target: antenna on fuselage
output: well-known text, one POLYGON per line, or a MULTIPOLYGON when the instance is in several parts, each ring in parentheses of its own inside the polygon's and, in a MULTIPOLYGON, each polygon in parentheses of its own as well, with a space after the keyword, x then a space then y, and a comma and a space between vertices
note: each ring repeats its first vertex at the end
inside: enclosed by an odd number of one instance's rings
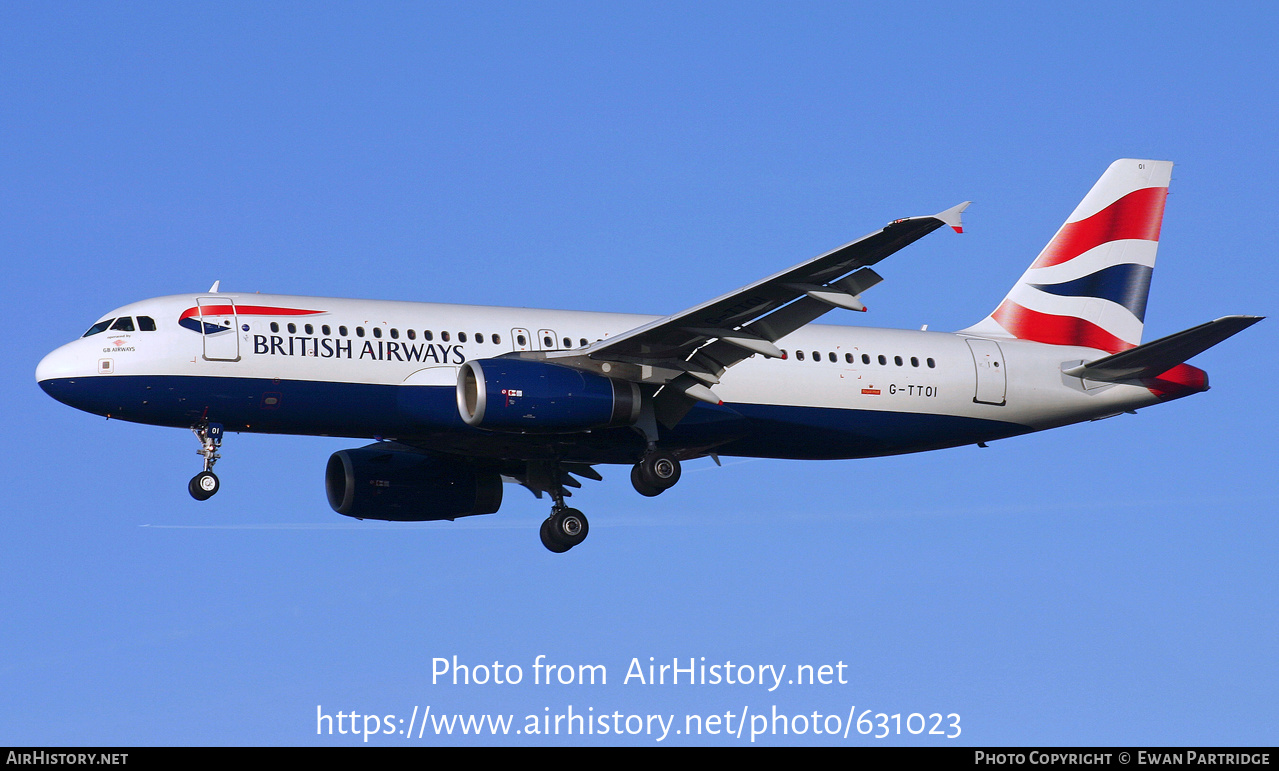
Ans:
POLYGON ((220 280, 216 280, 208 291, 210 293, 215 293, 219 291, 220 280))

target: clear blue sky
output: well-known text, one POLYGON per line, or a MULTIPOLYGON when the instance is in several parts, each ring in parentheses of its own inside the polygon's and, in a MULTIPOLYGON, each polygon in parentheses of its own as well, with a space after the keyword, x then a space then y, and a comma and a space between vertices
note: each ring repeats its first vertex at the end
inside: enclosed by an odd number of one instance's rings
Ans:
MULTIPOLYGON (((1194 360, 1212 375, 1211 392, 1123 417, 975 447, 872 461, 688 463, 681 485, 655 500, 637 496, 620 466, 573 498, 592 520, 590 540, 562 558, 544 551, 535 532, 547 505, 512 487, 498 516, 412 526, 345 520, 327 507, 321 477, 328 454, 356 443, 311 437, 228 436, 217 498, 196 504, 184 488, 200 464, 189 432, 108 422, 57 404, 34 385, 35 363, 112 308, 145 297, 204 290, 216 279, 231 290, 670 314, 904 217, 972 200, 963 237, 941 231, 882 263, 867 316, 830 315, 838 323, 957 330, 986 315, 1112 159, 1139 156, 1176 161, 1146 325, 1148 340, 1230 313, 1275 315, 1277 23, 1272 4, 913 4, 878 9, 836 4, 4 3, 0 9, 0 243, 11 326, 3 361, 5 533, 0 542, 0 745, 359 744, 358 736, 316 736, 316 714, 509 713, 665 714, 910 712, 962 715, 960 744, 1273 744, 1279 712, 1275 398, 1279 320, 1270 319, 1194 360), (848 664, 843 686, 623 686, 631 658, 761 665, 848 664), (520 686, 432 685, 432 658, 458 656, 461 662, 520 664, 520 686), (533 686, 537 655, 558 663, 606 665, 608 686, 533 686)), ((757 743, 876 744, 852 736, 771 736, 757 743)), ((614 743, 618 738, 518 735, 511 743, 614 743)), ((679 735, 662 743, 748 744, 736 737, 679 735)), ((368 743, 421 746, 448 741, 395 735, 368 743)), ((946 746, 945 738, 906 735, 879 741, 946 746)))

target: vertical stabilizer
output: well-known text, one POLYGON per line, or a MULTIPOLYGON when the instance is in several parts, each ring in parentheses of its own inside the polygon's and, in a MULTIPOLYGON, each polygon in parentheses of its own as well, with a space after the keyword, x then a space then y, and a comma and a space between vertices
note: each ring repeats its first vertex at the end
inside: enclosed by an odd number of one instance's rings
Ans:
POLYGON ((993 313, 976 325, 962 332, 987 337, 1014 338, 1052 344, 1093 347, 1113 353, 1129 349, 1141 343, 1147 297, 1154 264, 1172 163, 1165 161, 1122 159, 1113 162, 993 313))

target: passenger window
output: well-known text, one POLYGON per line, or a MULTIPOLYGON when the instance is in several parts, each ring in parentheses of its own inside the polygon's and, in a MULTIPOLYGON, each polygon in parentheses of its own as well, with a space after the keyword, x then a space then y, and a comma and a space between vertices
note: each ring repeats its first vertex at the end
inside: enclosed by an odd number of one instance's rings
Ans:
POLYGON ((398 339, 399 333, 397 328, 392 328, 390 331, 390 335, 392 339, 398 339))
POLYGON ((156 325, 153 318, 146 316, 140 316, 136 318, 140 331, 156 331, 156 325))
POLYGON ((863 364, 870 364, 871 360, 868 354, 862 354, 862 360, 863 364))
POLYGON ((887 361, 886 356, 881 354, 877 358, 879 365, 886 365, 887 361))
POLYGON ((361 326, 357 326, 355 330, 357 337, 363 338, 365 334, 364 328, 361 326))
POLYGON ((822 354, 817 351, 813 351, 813 360, 820 363, 822 360, 822 354))
POLYGON ((553 339, 549 336, 544 336, 543 343, 545 348, 550 349, 554 347, 554 343, 553 339))
POLYGON ((894 359, 896 366, 901 366, 903 365, 903 361, 901 356, 895 356, 894 359))
POLYGON ((571 338, 565 337, 563 340, 563 347, 566 349, 571 348, 572 346, 571 338))
POLYGON ((406 332, 407 338, 410 340, 416 340, 416 331, 413 329, 407 329, 406 332))
POLYGON ((295 323, 289 323, 287 326, 288 332, 291 334, 295 334, 297 330, 295 323))
POLYGON ((424 330, 423 335, 423 339, 427 341, 433 341, 433 332, 429 330, 424 330))
POLYGON ((447 342, 450 340, 450 333, 447 331, 441 331, 441 337, 442 341, 447 342))
POLYGON ((845 353, 845 362, 851 364, 855 363, 855 356, 851 353, 845 353))
POLYGON ((314 327, 310 324, 306 324, 304 327, 305 333, 308 335, 312 335, 314 332, 314 327))
POLYGON ((803 350, 797 350, 796 355, 797 360, 802 361, 805 359, 805 354, 803 350))
POLYGON ((492 344, 501 344, 501 337, 497 334, 492 334, 492 344))
POLYGON ((348 329, 344 325, 340 325, 338 329, 339 335, 343 337, 348 336, 348 329))
POLYGON ((90 327, 82 337, 86 337, 100 333, 108 329, 114 320, 115 319, 109 319, 107 320, 98 322, 90 327))
POLYGON ((132 317, 126 317, 119 317, 111 327, 112 331, 119 331, 130 332, 135 331, 132 317))
POLYGON ((327 337, 331 335, 331 329, 329 325, 322 325, 321 329, 323 335, 327 337))
POLYGON ((836 354, 833 352, 828 352, 828 358, 830 362, 835 363, 838 361, 836 354))
POLYGON ((461 343, 467 343, 467 334, 464 332, 459 332, 458 337, 458 341, 461 343))
POLYGON ((373 336, 380 339, 382 336, 382 330, 378 327, 374 327, 372 330, 373 336))
POLYGON ((912 357, 910 358, 911 366, 914 367, 918 367, 919 365, 919 361, 917 357, 912 357))
POLYGON ((589 343, 588 343, 587 339, 583 338, 579 339, 580 347, 587 347, 589 343))
POLYGON ((517 344, 522 347, 526 345, 527 341, 525 336, 521 334, 517 336, 517 344))
POLYGON ((475 333, 475 342, 481 345, 484 341, 484 337, 482 333, 475 333))
POLYGON ((927 360, 926 358, 926 363, 929 368, 935 368, 935 364, 934 359, 930 358, 928 358, 927 360))

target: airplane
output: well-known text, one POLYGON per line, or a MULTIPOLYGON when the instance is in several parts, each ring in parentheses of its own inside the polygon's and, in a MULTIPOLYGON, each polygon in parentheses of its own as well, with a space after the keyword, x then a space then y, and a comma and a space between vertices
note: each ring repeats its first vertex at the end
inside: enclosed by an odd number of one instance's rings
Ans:
POLYGON ((966 202, 931 216, 901 218, 855 241, 694 307, 665 317, 620 314, 221 292, 216 281, 208 292, 143 300, 111 311, 39 363, 35 379, 53 399, 95 415, 147 424, 191 429, 199 441, 204 468, 187 484, 193 498, 206 501, 221 487, 214 470, 226 431, 374 439, 373 444, 333 453, 324 472, 327 497, 334 511, 353 518, 396 521, 446 520, 498 512, 505 483, 516 483, 553 502, 539 537, 551 552, 564 553, 588 537, 589 520, 565 501, 584 479, 602 480, 595 465, 629 464, 634 489, 654 497, 678 483, 683 461, 730 456, 801 459, 865 458, 971 445, 1124 413, 1208 390, 1207 374, 1185 361, 1261 320, 1258 316, 1228 316, 1143 344, 1144 314, 1173 163, 1125 158, 1111 164, 993 312, 971 327, 952 333, 813 324, 831 309, 866 310, 861 295, 883 279, 871 266, 944 225, 960 233, 966 202))

